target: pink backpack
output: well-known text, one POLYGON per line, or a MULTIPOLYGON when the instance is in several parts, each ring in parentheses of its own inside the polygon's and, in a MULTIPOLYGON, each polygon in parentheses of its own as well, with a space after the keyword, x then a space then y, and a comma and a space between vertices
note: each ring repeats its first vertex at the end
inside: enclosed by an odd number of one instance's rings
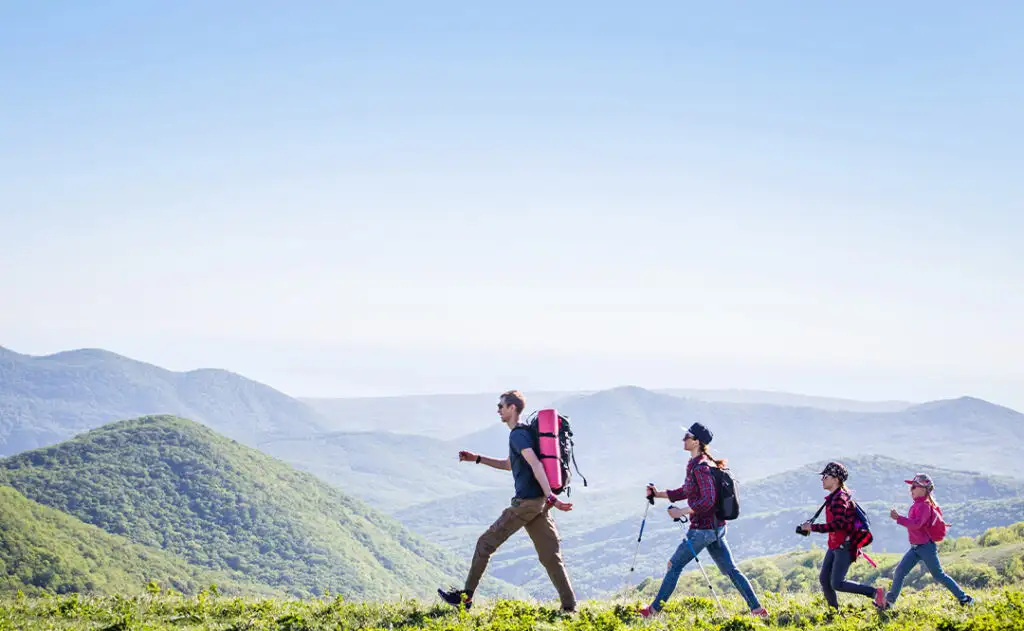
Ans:
POLYGON ((932 519, 926 527, 926 531, 929 537, 932 541, 937 543, 942 541, 945 537, 947 532, 947 525, 942 516, 941 509, 937 506, 933 506, 932 511, 932 519))

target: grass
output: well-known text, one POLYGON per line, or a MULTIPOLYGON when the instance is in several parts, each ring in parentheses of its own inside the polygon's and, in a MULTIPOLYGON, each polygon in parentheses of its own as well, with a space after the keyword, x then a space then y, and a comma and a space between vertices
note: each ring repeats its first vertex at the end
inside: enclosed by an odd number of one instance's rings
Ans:
POLYGON ((773 615, 767 622, 747 616, 739 597, 722 597, 728 615, 720 615, 712 598, 677 593, 657 619, 644 620, 637 615, 641 601, 589 601, 581 604, 579 613, 570 616, 560 613, 557 605, 508 600, 483 601, 467 612, 438 603, 414 600, 386 603, 349 602, 329 594, 314 599, 292 600, 223 597, 213 587, 191 597, 172 593, 162 593, 153 585, 148 595, 132 596, 87 597, 78 594, 29 598, 21 595, 0 600, 0 631, 28 630, 77 631, 189 631, 193 630, 250 631, 392 630, 419 629, 442 631, 526 631, 536 629, 587 631, 686 629, 733 631, 767 628, 793 629, 936 631, 1024 631, 1024 588, 1019 586, 973 591, 977 605, 962 609, 946 591, 933 587, 906 593, 892 610, 880 613, 865 599, 841 595, 841 610, 829 613, 820 594, 765 594, 762 599, 773 615))

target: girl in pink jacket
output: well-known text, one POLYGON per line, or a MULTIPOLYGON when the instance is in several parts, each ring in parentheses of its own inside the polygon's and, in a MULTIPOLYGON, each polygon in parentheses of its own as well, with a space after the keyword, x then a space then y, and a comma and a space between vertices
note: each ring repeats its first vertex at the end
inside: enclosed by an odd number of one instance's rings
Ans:
POLYGON ((934 485, 930 477, 925 474, 917 474, 910 480, 904 481, 909 485, 913 503, 906 516, 902 516, 893 508, 889 516, 899 524, 907 528, 911 547, 895 569, 892 585, 886 597, 886 607, 895 603, 899 595, 906 577, 919 562, 923 562, 930 572, 935 581, 945 586, 957 599, 961 605, 973 604, 973 598, 967 595, 953 579, 945 573, 938 558, 936 542, 944 538, 946 525, 942 517, 941 510, 933 497, 934 485))

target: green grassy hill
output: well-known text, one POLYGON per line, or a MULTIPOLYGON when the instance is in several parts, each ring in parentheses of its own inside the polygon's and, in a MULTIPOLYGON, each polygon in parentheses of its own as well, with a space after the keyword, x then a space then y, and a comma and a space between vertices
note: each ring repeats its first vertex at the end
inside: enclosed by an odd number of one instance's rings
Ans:
POLYGON ((212 584, 216 584, 225 593, 284 595, 282 591, 252 583, 235 580, 222 573, 193 566, 169 553, 134 543, 123 537, 113 535, 64 513, 29 500, 13 488, 0 484, 0 586, 0 593, 13 594, 20 590, 28 594, 83 592, 93 594, 141 594, 150 581, 191 595, 212 584))
MULTIPOLYGON (((327 590, 353 598, 386 600, 403 596, 432 595, 437 587, 462 581, 467 564, 407 531, 403 526, 319 479, 224 437, 197 423, 167 415, 116 422, 55 446, 23 453, 0 461, 6 482, 29 498, 138 543, 166 550, 197 566, 223 572, 238 580, 251 580, 286 589, 298 597, 319 594, 327 590)), ((492 580, 487 587, 515 591, 492 580)))

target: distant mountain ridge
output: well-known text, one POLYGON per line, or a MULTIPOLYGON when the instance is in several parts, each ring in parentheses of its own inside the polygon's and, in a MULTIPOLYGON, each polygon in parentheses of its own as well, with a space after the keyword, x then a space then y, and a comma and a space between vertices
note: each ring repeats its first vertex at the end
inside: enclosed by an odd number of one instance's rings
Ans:
MULTIPOLYGON (((486 428, 492 419, 487 416, 489 405, 493 403, 498 393, 467 393, 459 394, 385 396, 378 397, 298 398, 323 416, 332 429, 349 432, 376 431, 431 436, 446 435, 452 437, 464 435, 486 428)), ((806 407, 835 411, 870 412, 889 412, 905 410, 916 404, 903 401, 864 401, 769 391, 745 390, 668 388, 649 390, 656 393, 711 403, 733 403, 790 407, 806 407)), ((602 390, 580 390, 576 391, 526 391, 528 407, 532 409, 560 405, 571 400, 598 394, 602 390)))
MULTIPOLYGON (((370 431, 427 436, 442 440, 471 433, 498 422, 495 405, 499 392, 491 393, 418 395, 379 397, 313 398, 298 399, 320 414, 332 431, 363 432, 370 431)), ((530 405, 544 407, 575 393, 558 391, 531 392, 526 395, 530 405)))
POLYGON ((740 389, 704 389, 669 388, 654 390, 659 393, 711 402, 777 405, 785 407, 812 407, 826 410, 858 412, 893 412, 906 409, 916 404, 906 401, 865 401, 834 397, 818 396, 775 391, 740 389))
POLYGON ((80 349, 43 356, 27 356, 3 348, 0 352, 0 456, 56 443, 109 422, 151 414, 175 414, 203 423, 232 438, 251 444, 260 438, 282 434, 309 435, 325 431, 320 416, 306 405, 265 385, 228 371, 209 369, 175 372, 100 349, 80 349))
MULTIPOLYGON (((684 429, 697 420, 706 423, 715 434, 711 451, 728 457, 739 476, 752 479, 791 469, 796 450, 804 462, 825 454, 870 453, 958 469, 981 470, 998 475, 1024 476, 1024 459, 1019 457, 1018 446, 1024 443, 1024 413, 971 397, 929 402, 897 412, 850 412, 801 407, 708 402, 680 398, 629 385, 561 400, 558 408, 572 418, 580 467, 587 462, 601 462, 604 473, 594 477, 602 486, 642 484, 644 477, 678 469, 684 429)), ((501 444, 507 431, 499 425, 453 441, 477 452, 501 444)))
MULTIPOLYGON (((177 373, 101 350, 87 349, 40 357, 0 351, 0 456, 58 442, 106 422, 149 414, 179 414, 337 484, 380 508, 397 511, 418 503, 506 485, 506 478, 466 468, 454 459, 459 448, 500 455, 506 450, 507 430, 498 421, 494 408, 495 393, 326 400, 312 400, 325 414, 274 389, 229 372, 207 369, 177 373), (482 428, 466 435, 461 431, 470 426, 482 428)), ((961 469, 978 469, 995 474, 1024 475, 1024 462, 1013 447, 1024 440, 1024 415, 972 397, 918 404, 897 411, 865 412, 772 404, 726 403, 680 397, 632 385, 586 393, 526 392, 528 410, 553 404, 573 417, 579 465, 596 490, 629 486, 648 478, 676 475, 682 426, 703 419, 715 432, 714 450, 730 457, 739 475, 750 480, 790 469, 795 462, 779 441, 790 441, 808 459, 822 453, 850 453, 850 436, 863 444, 853 453, 872 453, 961 469), (960 436, 951 442, 944 434, 960 436)))

